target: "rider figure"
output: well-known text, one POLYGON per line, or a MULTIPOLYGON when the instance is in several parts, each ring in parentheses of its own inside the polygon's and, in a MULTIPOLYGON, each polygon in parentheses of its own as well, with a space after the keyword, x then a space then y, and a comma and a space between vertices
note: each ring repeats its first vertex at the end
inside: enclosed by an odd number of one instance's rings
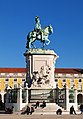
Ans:
POLYGON ((42 31, 41 27, 40 20, 38 16, 35 17, 35 23, 36 21, 34 31, 38 32, 37 33, 37 35, 41 35, 42 37, 42 31))

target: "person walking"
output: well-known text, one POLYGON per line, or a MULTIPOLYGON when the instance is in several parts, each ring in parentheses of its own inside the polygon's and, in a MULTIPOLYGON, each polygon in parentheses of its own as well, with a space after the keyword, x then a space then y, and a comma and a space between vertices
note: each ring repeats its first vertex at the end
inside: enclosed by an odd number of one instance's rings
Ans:
POLYGON ((73 106, 73 104, 70 108, 70 114, 74 114, 72 113, 76 114, 75 110, 73 106))
POLYGON ((28 116, 30 112, 30 107, 28 106, 27 105, 27 109, 26 112, 28 116))
POLYGON ((83 112, 83 104, 81 104, 80 107, 81 115, 83 112))
POLYGON ((34 112, 34 108, 31 106, 30 110, 30 114, 32 114, 34 112))

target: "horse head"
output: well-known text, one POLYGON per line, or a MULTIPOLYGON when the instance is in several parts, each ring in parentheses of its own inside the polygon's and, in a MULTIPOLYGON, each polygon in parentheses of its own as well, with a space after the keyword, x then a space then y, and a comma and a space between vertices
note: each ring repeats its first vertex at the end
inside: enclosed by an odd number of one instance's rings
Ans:
POLYGON ((49 26, 45 27, 43 31, 45 35, 46 34, 50 34, 49 35, 53 33, 53 28, 50 24, 49 26))
POLYGON ((49 31, 49 35, 53 33, 53 28, 50 24, 48 27, 49 31))

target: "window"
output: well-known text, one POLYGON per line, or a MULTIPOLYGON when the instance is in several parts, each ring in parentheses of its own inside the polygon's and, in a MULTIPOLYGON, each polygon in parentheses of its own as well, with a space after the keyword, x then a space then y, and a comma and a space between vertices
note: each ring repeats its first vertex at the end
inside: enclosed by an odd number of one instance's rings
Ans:
POLYGON ((11 102, 13 103, 17 103, 17 94, 18 94, 16 89, 15 89, 11 91, 11 102))
POLYGON ((75 90, 74 89, 70 89, 69 92, 69 101, 70 103, 74 103, 75 101, 75 90))
POLYGON ((17 84, 14 84, 14 89, 17 88, 17 84))
POLYGON ((17 81, 17 79, 14 79, 14 81, 17 81))
POLYGON ((5 81, 9 81, 9 79, 5 79, 5 81))
POLYGON ((25 79, 22 79, 22 81, 25 81, 25 79))
POLYGON ((79 78, 79 82, 82 82, 81 78, 80 80, 79 78))
POLYGON ((63 79, 63 82, 66 82, 66 79, 63 79))
POLYGON ((74 96, 75 95, 71 94, 69 96, 69 101, 70 103, 74 103, 74 99, 75 101, 74 97, 74 96))
POLYGON ((59 79, 55 79, 55 82, 59 81, 57 80, 59 79))
POLYGON ((23 89, 22 92, 22 103, 26 103, 26 97, 27 93, 26 90, 23 89))

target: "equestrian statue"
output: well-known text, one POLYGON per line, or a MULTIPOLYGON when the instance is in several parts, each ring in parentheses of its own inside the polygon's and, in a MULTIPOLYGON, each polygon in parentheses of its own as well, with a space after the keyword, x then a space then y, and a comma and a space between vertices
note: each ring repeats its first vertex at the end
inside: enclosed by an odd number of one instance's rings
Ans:
POLYGON ((27 41, 26 46, 27 50, 29 48, 33 48, 31 47, 36 48, 35 44, 34 46, 34 41, 36 40, 40 40, 42 44, 43 48, 50 43, 50 40, 48 39, 49 35, 53 33, 53 29, 51 25, 48 26, 43 29, 41 27, 40 20, 38 16, 35 17, 35 23, 36 21, 35 25, 34 30, 30 32, 29 33, 27 36, 27 41))

